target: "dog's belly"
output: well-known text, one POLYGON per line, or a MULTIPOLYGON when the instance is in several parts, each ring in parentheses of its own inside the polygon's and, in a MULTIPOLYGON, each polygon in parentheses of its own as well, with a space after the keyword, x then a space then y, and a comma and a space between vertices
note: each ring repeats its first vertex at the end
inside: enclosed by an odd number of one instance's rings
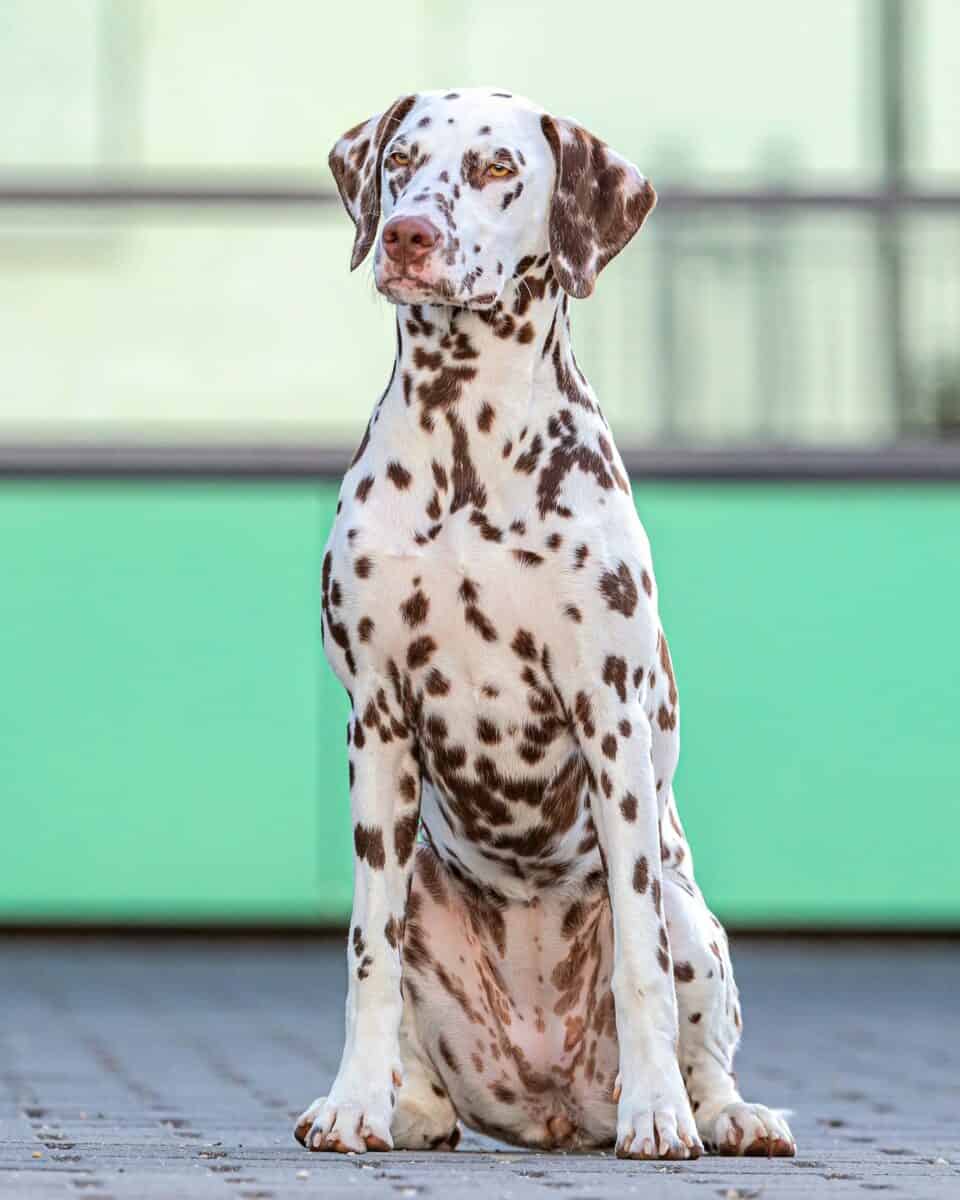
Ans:
POLYGON ((612 1139, 616 1112, 612 1094, 619 1065, 611 981, 613 943, 606 887, 598 880, 573 892, 564 887, 547 888, 529 901, 497 901, 484 890, 462 884, 429 847, 420 847, 408 911, 404 950, 405 998, 417 1027, 419 1038, 462 1120, 475 1129, 519 1144, 574 1147, 606 1144, 612 1139))

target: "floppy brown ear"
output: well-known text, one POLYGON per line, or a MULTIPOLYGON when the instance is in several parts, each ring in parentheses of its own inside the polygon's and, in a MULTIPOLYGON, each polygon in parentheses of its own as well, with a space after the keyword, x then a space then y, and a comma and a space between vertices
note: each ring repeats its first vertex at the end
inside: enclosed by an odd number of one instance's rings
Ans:
POLYGON ((575 122, 545 115, 541 118, 541 127, 553 154, 556 172, 549 222, 549 243, 553 269, 564 291, 577 298, 584 298, 592 294, 598 273, 633 238, 656 203, 655 189, 635 166, 575 122))
POLYGON ((330 153, 328 162, 342 200, 355 225, 356 231, 351 261, 351 270, 355 269, 364 259, 373 243, 380 215, 380 177, 384 147, 388 139, 413 106, 417 96, 407 95, 394 102, 385 112, 360 123, 342 135, 330 153))

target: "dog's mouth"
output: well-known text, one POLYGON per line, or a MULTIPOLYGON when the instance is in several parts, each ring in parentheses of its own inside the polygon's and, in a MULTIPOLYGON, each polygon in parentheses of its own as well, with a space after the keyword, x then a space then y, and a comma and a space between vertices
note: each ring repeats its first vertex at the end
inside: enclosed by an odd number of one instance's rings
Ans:
POLYGON ((447 279, 428 280, 408 272, 403 272, 384 276, 377 280, 376 286, 385 297, 395 304, 428 303, 473 309, 488 309, 497 301, 497 293, 489 292, 473 295, 463 294, 447 279))
POLYGON ((449 302, 453 299, 454 287, 446 280, 432 280, 404 271, 383 276, 377 283, 378 290, 391 299, 406 301, 412 296, 428 296, 449 302))

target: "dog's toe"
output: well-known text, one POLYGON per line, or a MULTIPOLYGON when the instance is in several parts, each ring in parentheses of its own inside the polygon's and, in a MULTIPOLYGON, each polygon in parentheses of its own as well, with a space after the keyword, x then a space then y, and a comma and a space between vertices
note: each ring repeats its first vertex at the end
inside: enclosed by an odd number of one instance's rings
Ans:
POLYGON ((712 1129, 705 1140, 722 1155, 782 1157, 793 1157, 796 1153, 796 1145, 786 1120, 782 1116, 763 1105, 740 1102, 726 1106, 714 1119, 712 1129))

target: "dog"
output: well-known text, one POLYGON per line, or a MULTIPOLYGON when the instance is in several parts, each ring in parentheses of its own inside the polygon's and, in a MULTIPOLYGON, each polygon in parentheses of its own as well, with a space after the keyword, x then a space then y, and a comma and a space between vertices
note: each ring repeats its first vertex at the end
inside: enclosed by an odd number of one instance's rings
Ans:
POLYGON ((732 1066, 743 1023, 725 935, 697 886, 672 784, 679 748, 679 699, 649 548, 610 429, 570 347, 569 299, 589 297, 601 270, 634 237, 655 205, 655 189, 633 165, 583 128, 502 90, 471 89, 408 95, 342 135, 328 161, 355 228, 352 269, 372 250, 376 288, 397 306, 397 351, 392 374, 344 480, 322 567, 322 625, 326 655, 352 700, 347 734, 355 860, 345 1044, 335 1082, 299 1117, 294 1134, 308 1149, 344 1152, 455 1147, 463 1125, 518 1146, 575 1149, 615 1146, 618 1157, 695 1158, 707 1147, 726 1154, 794 1155, 795 1142, 782 1113, 741 1099, 732 1066))

